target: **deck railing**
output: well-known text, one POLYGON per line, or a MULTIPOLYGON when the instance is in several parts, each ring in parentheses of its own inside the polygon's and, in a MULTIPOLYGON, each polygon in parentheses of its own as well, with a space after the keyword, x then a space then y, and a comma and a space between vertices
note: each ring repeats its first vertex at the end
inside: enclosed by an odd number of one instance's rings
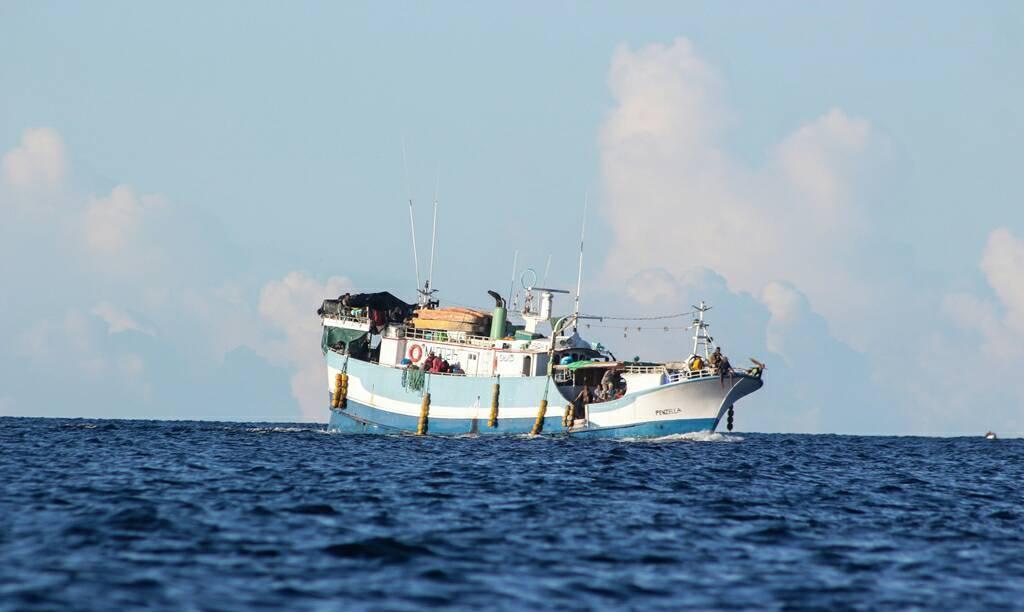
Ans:
POLYGON ((394 327, 389 327, 387 331, 387 337, 396 338, 402 338, 425 341, 456 344, 481 348, 493 348, 495 341, 488 337, 469 334, 465 332, 394 327))
POLYGON ((325 312, 321 315, 323 319, 328 319, 354 323, 362 325, 371 323, 369 317, 351 313, 351 312, 346 313, 334 312, 325 312))
MULTIPOLYGON (((669 368, 662 364, 648 365, 634 365, 626 364, 623 369, 624 373, 629 374, 662 374, 669 383, 708 377, 715 377, 720 375, 720 370, 716 367, 706 366, 696 370, 691 369, 669 368)), ((746 372, 737 368, 735 371, 739 373, 745 373, 746 372)))

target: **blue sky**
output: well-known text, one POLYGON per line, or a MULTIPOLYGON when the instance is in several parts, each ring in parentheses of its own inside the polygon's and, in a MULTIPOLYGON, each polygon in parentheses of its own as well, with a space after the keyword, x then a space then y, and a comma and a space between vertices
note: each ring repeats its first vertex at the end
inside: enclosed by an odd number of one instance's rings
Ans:
MULTIPOLYGON (((347 287, 396 290, 410 299, 413 277, 405 203, 407 182, 419 207, 422 248, 437 176, 441 209, 436 279, 442 299, 485 306, 487 288, 506 288, 513 251, 537 269, 552 255, 551 283, 571 287, 584 193, 591 194, 584 310, 633 315, 675 312, 702 298, 712 301, 714 330, 735 363, 756 355, 769 363, 769 385, 745 402, 737 423, 754 430, 947 434, 1024 430, 1024 385, 1016 374, 1024 363, 1024 216, 1019 168, 1024 127, 1024 12, 1018 3, 758 3, 528 4, 509 9, 463 4, 178 3, 174 5, 23 2, 0 5, 0 254, 7 286, 1 302, 0 414, 232 419, 323 419, 315 306, 324 293, 347 287), (403 178, 402 139, 408 151, 409 180, 403 178)), ((686 351, 682 333, 593 328, 619 352, 666 358, 686 351)))

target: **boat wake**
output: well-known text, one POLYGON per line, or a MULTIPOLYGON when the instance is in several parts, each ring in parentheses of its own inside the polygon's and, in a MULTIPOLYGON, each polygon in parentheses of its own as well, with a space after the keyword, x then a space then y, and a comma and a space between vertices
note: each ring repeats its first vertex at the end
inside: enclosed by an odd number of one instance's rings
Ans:
POLYGON ((281 427, 255 427, 247 428, 246 431, 250 433, 303 433, 307 432, 322 433, 329 433, 327 429, 321 426, 301 427, 281 427))
POLYGON ((621 439, 624 442, 636 442, 655 443, 678 442, 682 441, 689 442, 742 442, 744 438, 740 436, 731 434, 724 434, 717 432, 693 432, 689 433, 674 434, 653 438, 646 438, 634 437, 621 439))

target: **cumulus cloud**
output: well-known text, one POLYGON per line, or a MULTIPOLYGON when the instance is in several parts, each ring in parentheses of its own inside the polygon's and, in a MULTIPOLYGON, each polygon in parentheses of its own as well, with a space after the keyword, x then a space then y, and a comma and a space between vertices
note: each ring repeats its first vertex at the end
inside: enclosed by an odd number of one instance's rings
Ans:
POLYGON ((793 287, 785 283, 777 282, 770 282, 763 290, 761 294, 761 300, 768 307, 771 317, 766 335, 767 347, 772 351, 784 356, 788 354, 793 358, 792 351, 787 351, 785 331, 800 323, 801 319, 810 309, 805 297, 793 287))
POLYGON ((112 304, 104 301, 97 304, 91 311, 92 314, 102 319, 108 326, 108 333, 112 334, 130 331, 135 331, 149 335, 155 335, 155 332, 147 326, 141 325, 134 317, 123 310, 112 304))
POLYGON ((77 309, 69 309, 62 317, 41 319, 23 332, 18 339, 19 352, 40 367, 50 369, 56 364, 69 364, 69 370, 73 375, 93 379, 110 376, 125 377, 138 375, 142 370, 142 358, 135 354, 109 351, 103 339, 98 320, 77 309))
POLYGON ((728 153, 724 144, 731 117, 723 100, 723 80, 685 38, 669 44, 617 49, 609 73, 609 85, 616 103, 601 130, 600 143, 606 214, 614 240, 604 269, 637 308, 692 303, 705 297, 715 305, 716 335, 730 352, 758 356, 767 361, 772 401, 766 405, 756 396, 744 401, 753 408, 750 419, 754 426, 799 431, 884 431, 883 422, 896 423, 867 381, 876 366, 857 348, 866 348, 873 332, 866 313, 879 286, 879 255, 864 246, 874 228, 865 193, 887 151, 885 139, 865 120, 834 107, 800 125, 768 150, 764 163, 754 166, 728 153))
POLYGON ((1024 275, 1024 243, 1011 234, 1007 228, 1000 228, 991 232, 980 263, 980 267, 988 282, 999 298, 1006 312, 1006 324, 1018 334, 1024 334, 1024 275))
MULTIPOLYGON (((0 368, 10 375, 4 390, 8 409, 24 415, 171 418, 226 418, 292 420, 299 414, 298 405, 288 394, 288 376, 293 364, 287 346, 281 347, 284 357, 270 361, 271 348, 260 353, 249 347, 267 347, 284 332, 258 312, 259 291, 264 279, 247 269, 216 218, 195 209, 122 183, 99 195, 78 192, 70 182, 64 147, 55 129, 27 130, 20 145, 2 156, 0 197, 20 205, 0 207, 0 253, 7 259, 23 258, 31 264, 13 267, 6 278, 0 334, 13 340, 0 347, 0 368), (74 395, 50 393, 55 370, 74 395)), ((316 329, 307 341, 315 353, 320 333, 316 329)), ((315 321, 316 300, 308 308, 308 316, 315 321)))
POLYGON ((1024 268, 1024 242, 1005 228, 997 228, 990 233, 978 266, 995 296, 994 300, 981 296, 960 292, 945 296, 942 304, 944 313, 965 331, 979 334, 984 340, 984 350, 991 356, 1003 359, 1018 358, 1024 354, 1024 281, 1020 273, 1024 268))
POLYGON ((342 277, 332 277, 322 282, 299 272, 291 272, 281 279, 269 282, 261 289, 258 309, 261 316, 276 332, 276 340, 253 349, 273 361, 286 364, 294 373, 291 379, 292 394, 298 400, 305 418, 312 421, 324 419, 327 377, 325 367, 318 340, 321 332, 319 319, 315 314, 316 309, 325 297, 335 297, 354 286, 349 279, 342 277))
MULTIPOLYGON (((856 179, 866 166, 863 162, 878 137, 867 122, 835 108, 805 124, 774 147, 765 166, 753 169, 727 155, 720 142, 728 120, 721 97, 721 80, 685 38, 668 45, 650 45, 637 50, 618 48, 611 63, 609 84, 616 103, 600 135, 602 170, 606 191, 606 213, 615 237, 606 268, 613 278, 625 280, 637 269, 660 269, 674 275, 693 267, 708 267, 723 275, 732 289, 760 295, 766 284, 777 279, 801 288, 818 311, 842 323, 847 337, 854 338, 861 318, 850 314, 869 301, 866 280, 857 273, 857 239, 864 232, 866 211, 857 197, 856 179)), ((644 299, 655 299, 662 285, 652 282, 644 299)))
POLYGON ((113 189, 108 196, 92 199, 83 216, 82 228, 84 241, 90 249, 103 254, 113 254, 123 250, 142 225, 143 205, 132 189, 125 185, 119 185, 113 189))
POLYGON ((19 190, 28 190, 39 187, 53 187, 60 183, 65 174, 67 165, 64 143, 57 131, 51 128, 42 127, 25 130, 18 146, 7 153, 1 161, 4 180, 10 185, 19 190))
POLYGON ((131 247, 134 255, 139 256, 150 250, 151 245, 141 245, 139 240, 147 215, 166 206, 165 200, 158 195, 139 195, 129 185, 117 185, 110 193, 99 198, 92 198, 82 215, 80 226, 84 243, 92 253, 102 256, 113 256, 124 255, 131 247))

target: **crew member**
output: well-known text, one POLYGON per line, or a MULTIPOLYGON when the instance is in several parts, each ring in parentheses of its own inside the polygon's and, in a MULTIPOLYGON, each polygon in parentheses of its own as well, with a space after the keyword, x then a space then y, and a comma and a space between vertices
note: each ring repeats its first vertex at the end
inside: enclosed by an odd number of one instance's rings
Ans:
POLYGON ((724 381, 727 376, 732 377, 732 372, 731 365, 728 359, 725 355, 721 355, 720 360, 718 365, 720 372, 720 382, 722 387, 724 387, 724 381))
POLYGON ((709 358, 709 364, 713 367, 720 367, 723 356, 722 355, 720 347, 716 347, 714 351, 709 358))
POLYGON ((586 404, 592 403, 592 398, 589 391, 589 387, 585 386, 573 401, 573 417, 577 419, 580 418, 584 418, 586 414, 585 408, 586 404))

